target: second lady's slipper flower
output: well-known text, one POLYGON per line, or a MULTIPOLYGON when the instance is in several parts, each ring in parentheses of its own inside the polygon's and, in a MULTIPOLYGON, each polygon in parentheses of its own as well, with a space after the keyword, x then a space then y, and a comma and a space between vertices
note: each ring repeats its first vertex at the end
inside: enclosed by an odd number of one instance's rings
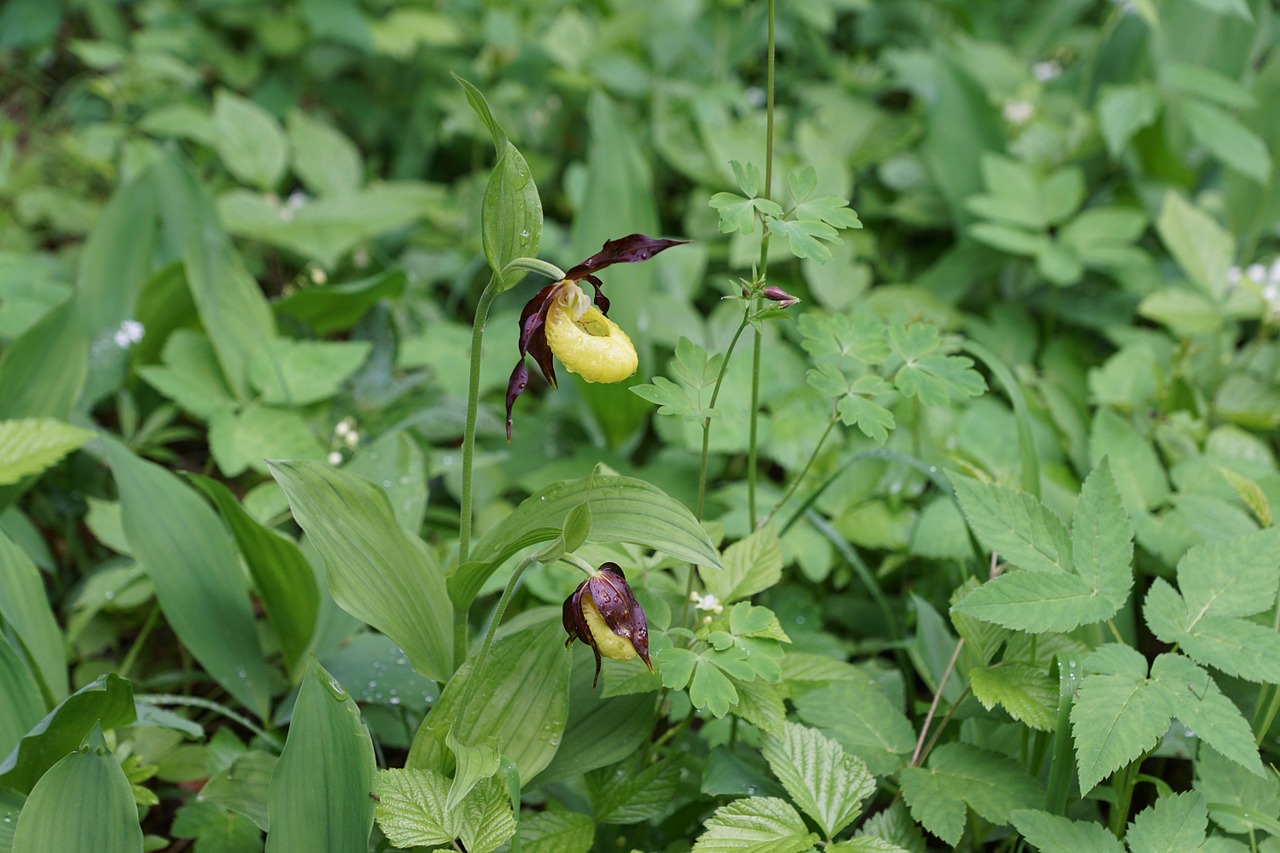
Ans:
POLYGON ((647 624, 644 612, 627 582, 621 569, 616 563, 606 562, 589 578, 581 583, 563 605, 562 623, 569 636, 565 644, 567 649, 577 638, 593 649, 596 667, 593 689, 598 681, 602 657, 623 661, 639 657, 653 671, 649 658, 647 624))
POLYGON ((525 306, 521 314, 519 344, 520 359, 510 377, 506 396, 507 438, 511 438, 512 406, 527 386, 530 377, 524 356, 531 354, 551 388, 557 387, 553 355, 571 372, 580 375, 586 382, 620 382, 635 373, 638 363, 636 352, 627 334, 608 317, 610 302, 601 292, 602 281, 593 273, 613 264, 643 261, 668 248, 688 241, 653 238, 640 234, 605 242, 602 250, 568 271, 563 279, 540 290, 525 306), (590 298, 578 283, 585 281, 592 285, 595 295, 590 298))

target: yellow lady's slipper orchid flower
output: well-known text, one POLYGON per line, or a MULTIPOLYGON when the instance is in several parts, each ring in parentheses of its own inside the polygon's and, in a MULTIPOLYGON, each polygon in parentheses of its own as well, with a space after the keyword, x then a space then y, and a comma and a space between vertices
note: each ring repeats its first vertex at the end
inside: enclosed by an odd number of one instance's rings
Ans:
POLYGON ((617 563, 606 562, 589 578, 581 583, 563 605, 562 623, 569 636, 565 645, 567 649, 576 638, 590 646, 595 656, 596 670, 593 689, 598 681, 602 656, 614 660, 625 661, 640 657, 652 672, 648 649, 647 619, 617 563))
POLYGON ((509 379, 506 401, 508 442, 511 436, 512 407, 530 380, 524 356, 531 354, 551 388, 557 387, 553 358, 557 357, 567 369, 589 382, 619 382, 631 376, 637 370, 638 358, 627 334, 608 318, 609 301, 601 292, 602 283, 593 272, 616 263, 639 262, 683 241, 652 238, 637 233, 617 240, 606 241, 601 251, 569 270, 563 279, 540 290, 525 306, 520 319, 519 360, 509 379), (594 298, 589 298, 579 285, 583 280, 594 287, 594 298))

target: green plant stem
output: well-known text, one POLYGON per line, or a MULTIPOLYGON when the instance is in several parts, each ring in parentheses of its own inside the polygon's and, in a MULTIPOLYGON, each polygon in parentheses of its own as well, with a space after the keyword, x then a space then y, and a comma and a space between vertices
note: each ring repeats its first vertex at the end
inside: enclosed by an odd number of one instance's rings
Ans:
POLYGON ((160 609, 158 604, 154 604, 119 668, 117 674, 123 678, 128 678, 131 671, 141 651, 158 621, 160 609))
POLYGON ((839 420, 838 416, 833 416, 799 474, 795 476, 781 498, 760 524, 762 526, 767 525, 794 494, 814 464, 822 448, 839 420))
POLYGON ((220 714, 247 729, 270 744, 275 750, 283 750, 283 744, 279 739, 254 723, 246 717, 222 704, 200 697, 171 694, 136 694, 134 700, 155 705, 170 705, 202 708, 220 714))
POLYGON ((949 678, 955 667, 964 644, 963 637, 957 643, 952 655, 940 679, 932 700, 910 761, 909 766, 918 766, 923 757, 923 748, 931 723, 941 699, 943 690, 949 678))
POLYGON ((560 556, 559 560, 581 571, 589 577, 597 575, 597 569, 576 555, 571 553, 566 553, 560 556))
MULTIPOLYGON (((496 295, 500 277, 494 272, 478 300, 472 333, 467 406, 462 449, 462 475, 459 537, 458 566, 463 565, 469 558, 473 507, 473 473, 483 337, 490 307, 496 295)), ((468 635, 468 607, 454 607, 454 668, 459 667, 464 659, 468 635)))
MULTIPOLYGON (((757 527, 756 498, 758 462, 758 429, 760 370, 763 330, 758 326, 754 329, 753 348, 753 359, 747 476, 749 530, 757 527)), ((768 0, 768 12, 766 104, 766 140, 764 198, 771 200, 774 142, 776 45, 775 40, 776 0, 768 0)), ((759 278, 762 282, 767 281, 769 237, 771 231, 764 227, 760 247, 759 278)))
POLYGON ((1110 830, 1117 839, 1123 839, 1133 795, 1137 780, 1137 770, 1143 759, 1140 757, 1126 766, 1116 773, 1113 779, 1113 786, 1116 790, 1116 800, 1110 815, 1109 824, 1110 830))
MULTIPOLYGON (((1280 685, 1270 685, 1259 692, 1254 714, 1254 724, 1255 742, 1257 746, 1261 744, 1280 710, 1280 685), (1269 690, 1271 700, 1267 703, 1265 698, 1269 690), (1267 710, 1259 717, 1265 702, 1267 710)), ((1273 614, 1273 630, 1280 630, 1280 601, 1278 601, 1273 614)))
MULTIPOLYGON (((732 338, 723 358, 714 385, 708 408, 714 409, 720 393, 729 363, 742 334, 749 324, 752 304, 749 300, 745 305, 742 319, 732 338)), ((712 418, 708 416, 703 418, 702 429, 702 438, 696 512, 696 517, 700 522, 704 515, 709 459, 709 437, 712 418)), ((686 624, 689 616, 690 599, 693 589, 696 567, 690 566, 680 624, 686 624)))
POLYGON ((523 559, 513 572, 499 600, 493 617, 486 632, 481 648, 473 662, 471 671, 464 686, 458 712, 454 718, 455 724, 467 718, 465 714, 478 686, 480 673, 490 650, 494 637, 521 577, 526 570, 537 561, 533 555, 523 559))

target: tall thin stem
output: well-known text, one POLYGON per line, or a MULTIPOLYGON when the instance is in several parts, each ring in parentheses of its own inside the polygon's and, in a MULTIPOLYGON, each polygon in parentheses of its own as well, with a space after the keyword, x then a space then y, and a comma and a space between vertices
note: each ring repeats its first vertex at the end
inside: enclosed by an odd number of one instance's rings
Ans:
POLYGON ((801 471, 794 478, 781 498, 761 523, 761 526, 767 525, 794 494, 814 464, 826 441, 839 421, 839 416, 833 416, 827 426, 801 471))
MULTIPOLYGON (((500 276, 494 273, 483 291, 477 304, 471 344, 467 407, 462 448, 462 473, 458 565, 463 565, 469 557, 473 507, 473 473, 483 337, 491 304, 497 293, 500 276)), ((467 637, 468 607, 454 607, 454 667, 460 666, 465 655, 467 637)))
MULTIPOLYGON (((748 326, 754 300, 745 301, 743 318, 732 338, 719 368, 708 407, 714 409, 719 396, 731 357, 743 332, 748 326)), ((702 425, 702 440, 696 511, 696 518, 701 522, 704 512, 709 459, 709 437, 712 417, 704 417, 702 425)), ((696 567, 691 565, 688 576, 681 619, 681 623, 687 623, 696 567)))
MULTIPOLYGON (((758 420, 762 330, 756 326, 753 342, 753 363, 747 477, 748 495, 748 515, 751 529, 755 529, 757 520, 756 509, 756 495, 758 460, 758 420)), ((768 30, 766 100, 766 145, 764 199, 771 199, 773 163, 775 104, 775 21, 776 17, 775 0, 768 0, 768 30)), ((765 227, 761 240, 759 270, 759 276, 762 281, 767 281, 769 230, 765 227)))
POLYGON ((494 637, 521 577, 528 567, 537 562, 534 554, 522 559, 513 572, 498 603, 493 617, 487 630, 480 650, 472 664, 472 668, 463 689, 463 694, 457 715, 454 717, 455 723, 466 719, 465 714, 478 686, 480 673, 489 653, 494 637))

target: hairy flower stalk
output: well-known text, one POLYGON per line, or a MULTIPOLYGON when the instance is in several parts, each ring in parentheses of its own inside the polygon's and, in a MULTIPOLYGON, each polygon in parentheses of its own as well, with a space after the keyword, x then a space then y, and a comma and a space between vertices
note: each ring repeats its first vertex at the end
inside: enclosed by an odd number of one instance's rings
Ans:
POLYGON ((525 357, 531 354, 549 386, 557 388, 553 356, 559 359, 566 369, 589 382, 619 383, 633 374, 638 367, 638 358, 628 335, 608 317, 610 302, 601 292, 602 281, 593 273, 613 264, 641 262, 668 248, 685 242, 633 234, 623 238, 607 241, 599 252, 568 271, 562 279, 542 289, 525 305, 520 318, 519 359, 509 379, 506 400, 508 442, 511 437, 513 405, 530 382, 525 357), (591 283, 595 296, 588 296, 578 282, 591 283))

